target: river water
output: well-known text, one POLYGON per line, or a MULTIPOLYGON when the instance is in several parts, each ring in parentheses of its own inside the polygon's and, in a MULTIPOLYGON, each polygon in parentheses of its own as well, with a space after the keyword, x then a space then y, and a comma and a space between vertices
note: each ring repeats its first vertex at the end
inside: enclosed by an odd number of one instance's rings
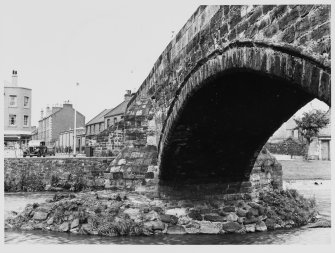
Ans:
MULTIPOLYGON (((144 236, 132 237, 104 237, 98 236, 78 235, 66 233, 42 231, 27 231, 5 230, 5 243, 8 244, 101 244, 187 244, 192 245, 231 244, 235 245, 248 244, 331 244, 331 228, 297 228, 295 229, 281 230, 265 232, 249 233, 241 235, 237 234, 211 235, 160 235, 149 237, 144 236)), ((324 218, 330 220, 331 216, 331 180, 291 180, 284 182, 284 188, 289 188, 296 189, 306 197, 315 197, 320 215, 324 218)), ((53 196, 53 194, 47 193, 5 193, 5 217, 9 214, 11 210, 22 211, 27 203, 40 203, 53 196)))

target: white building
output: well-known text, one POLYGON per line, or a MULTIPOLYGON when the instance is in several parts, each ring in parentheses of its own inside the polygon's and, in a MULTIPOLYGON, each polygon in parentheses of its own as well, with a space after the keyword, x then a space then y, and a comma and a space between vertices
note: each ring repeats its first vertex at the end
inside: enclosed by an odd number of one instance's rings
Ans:
POLYGON ((20 87, 18 85, 18 78, 17 71, 13 69, 12 77, 12 81, 9 83, 5 83, 4 90, 4 143, 5 147, 9 147, 20 146, 23 144, 27 144, 31 137, 32 132, 31 121, 32 94, 32 90, 30 88, 20 87))

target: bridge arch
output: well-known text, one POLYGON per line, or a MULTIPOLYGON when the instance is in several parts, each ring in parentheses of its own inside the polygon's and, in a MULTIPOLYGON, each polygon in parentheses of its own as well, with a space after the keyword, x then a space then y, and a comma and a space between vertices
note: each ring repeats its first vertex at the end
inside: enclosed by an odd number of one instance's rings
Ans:
POLYGON ((179 194, 183 191, 188 194, 199 195, 204 189, 211 198, 214 189, 219 193, 248 192, 282 182, 280 164, 269 153, 256 157, 267 138, 286 120, 308 101, 317 98, 330 106, 330 75, 331 71, 330 32, 330 5, 225 5, 221 6, 212 5, 199 7, 167 46, 158 58, 150 72, 128 104, 124 117, 124 148, 112 163, 110 171, 113 175, 112 184, 122 184, 137 189, 170 195, 179 194), (257 180, 257 176, 268 174, 265 167, 272 173, 266 180, 257 180), (189 183, 188 187, 177 187, 179 182, 183 185, 189 183), (244 123, 248 120, 253 122, 250 126, 244 123), (215 143, 217 150, 213 149, 211 143, 215 143), (231 181, 222 185, 220 181, 231 181), (183 147, 181 137, 185 139, 183 147), (200 142, 200 149, 195 148, 200 142), (242 145, 240 150, 234 148, 242 145), (201 125, 197 128, 192 126, 201 125))
POLYGON ((167 113, 167 117, 162 129, 158 144, 158 152, 159 176, 161 184, 183 184, 187 183, 194 184, 200 183, 243 181, 248 180, 254 163, 260 151, 267 140, 280 125, 291 117, 295 112, 312 99, 317 98, 330 106, 330 68, 322 63, 291 48, 275 46, 270 44, 246 41, 230 43, 224 50, 218 49, 194 69, 179 87, 167 113), (254 118, 255 122, 249 122, 254 118))

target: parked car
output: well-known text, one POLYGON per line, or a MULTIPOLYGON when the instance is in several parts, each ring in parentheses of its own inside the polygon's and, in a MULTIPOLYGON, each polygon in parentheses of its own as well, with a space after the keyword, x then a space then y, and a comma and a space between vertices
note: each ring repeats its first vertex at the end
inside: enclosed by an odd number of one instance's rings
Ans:
POLYGON ((23 157, 29 156, 31 157, 35 156, 39 157, 43 156, 44 158, 47 153, 47 148, 44 141, 37 140, 33 140, 28 142, 28 148, 24 150, 23 155, 23 157))

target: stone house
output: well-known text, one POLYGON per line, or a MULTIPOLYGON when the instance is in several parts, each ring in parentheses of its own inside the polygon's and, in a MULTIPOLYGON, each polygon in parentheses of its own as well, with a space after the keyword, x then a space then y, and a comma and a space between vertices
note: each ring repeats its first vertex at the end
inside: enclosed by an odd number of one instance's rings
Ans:
POLYGON ((96 139, 97 135, 105 129, 104 119, 104 115, 110 111, 112 109, 105 109, 102 111, 88 122, 85 126, 86 130, 86 136, 85 134, 86 140, 86 145, 91 146, 95 143, 96 143, 96 139))
MULTIPOLYGON (((74 109, 71 103, 67 102, 63 104, 63 107, 55 106, 51 108, 47 107, 44 114, 42 109, 41 114, 41 118, 39 121, 38 135, 39 139, 45 141, 46 145, 54 145, 58 139, 60 133, 74 127, 74 109)), ((76 110, 76 128, 85 127, 85 116, 76 110)))
MULTIPOLYGON (((310 145, 309 152, 308 150, 308 155, 309 159, 324 160, 331 160, 331 150, 330 152, 331 144, 331 124, 329 121, 329 124, 324 128, 320 130, 317 137, 314 137, 310 145)), ((331 119, 330 109, 326 114, 330 121, 331 119)))
POLYGON ((124 101, 119 104, 115 107, 111 109, 105 109, 96 116, 86 124, 86 145, 91 146, 95 146, 95 151, 97 152, 108 149, 111 143, 108 139, 109 133, 113 127, 113 126, 117 126, 117 130, 118 134, 116 139, 124 139, 119 136, 123 135, 123 127, 121 129, 118 123, 123 121, 125 111, 130 100, 132 96, 131 91, 127 90, 124 96, 124 101))
POLYGON ((115 107, 105 114, 104 118, 105 128, 106 129, 111 126, 114 125, 122 120, 128 104, 132 96, 131 91, 129 90, 127 90, 125 95, 124 96, 124 101, 115 107))
MULTIPOLYGON (((313 138, 308 151, 308 158, 312 160, 330 160, 330 156, 331 152, 330 153, 331 141, 331 124, 329 123, 326 127, 321 129, 318 134, 318 136, 313 138)), ((302 140, 303 137, 299 136, 298 130, 294 130, 296 125, 293 119, 295 117, 293 116, 278 129, 274 134, 267 142, 277 145, 290 137, 296 140, 302 140)), ((325 115, 331 119, 330 108, 325 115)))

